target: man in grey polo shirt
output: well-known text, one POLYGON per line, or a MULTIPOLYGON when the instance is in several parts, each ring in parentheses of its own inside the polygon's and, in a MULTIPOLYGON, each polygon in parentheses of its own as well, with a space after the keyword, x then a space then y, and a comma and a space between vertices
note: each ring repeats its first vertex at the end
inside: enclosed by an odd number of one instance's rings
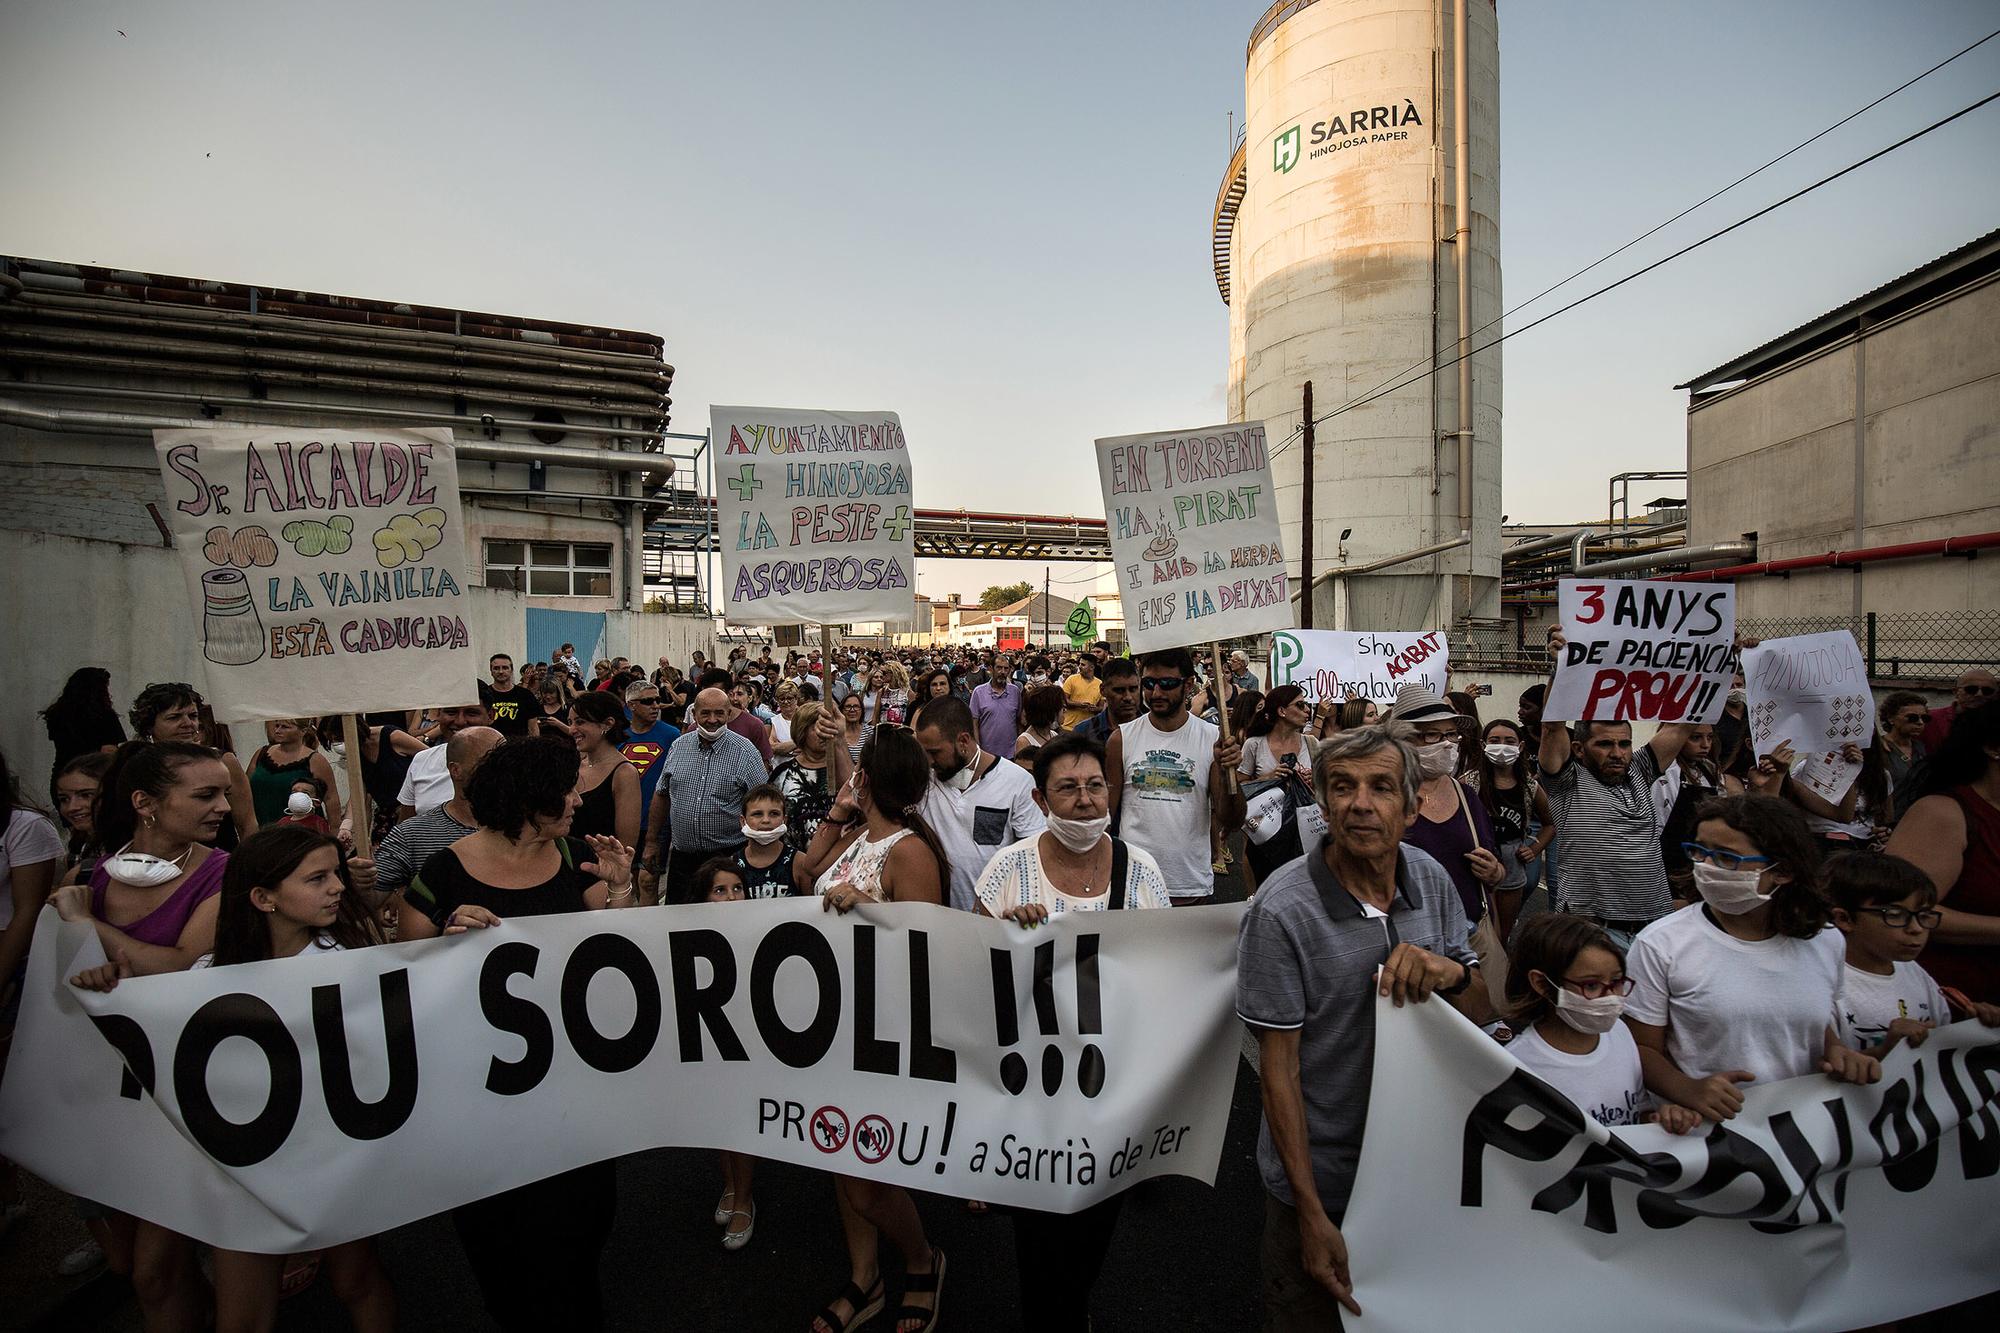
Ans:
POLYGON ((742 831, 745 794, 767 780, 767 771, 756 746, 729 727, 730 701, 722 688, 702 688, 693 704, 694 729, 681 735, 669 748, 645 823, 642 893, 650 896, 665 873, 659 902, 688 902, 695 872, 707 858, 740 850, 746 840, 742 831))
POLYGON ((1252 898, 1239 934, 1237 1010, 1259 1042, 1263 1106, 1256 1160, 1268 1194, 1262 1252, 1267 1331, 1339 1329, 1341 1306, 1359 1314, 1340 1225, 1352 1190, 1370 1097, 1377 995, 1399 1004, 1440 994, 1476 1023, 1493 1017, 1485 986, 1478 985, 1463 907, 1448 873, 1426 853, 1400 842, 1419 812, 1420 767, 1403 723, 1343 731, 1321 747, 1314 763, 1314 780, 1329 832, 1316 848, 1278 870, 1252 898))

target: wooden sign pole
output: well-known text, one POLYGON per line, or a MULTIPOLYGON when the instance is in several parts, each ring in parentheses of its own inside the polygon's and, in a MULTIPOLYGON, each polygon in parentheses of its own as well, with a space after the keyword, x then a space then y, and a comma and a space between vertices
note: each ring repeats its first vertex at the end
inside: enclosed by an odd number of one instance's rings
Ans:
MULTIPOLYGON (((1228 701, 1224 692, 1224 665, 1219 641, 1210 644, 1211 664, 1211 691, 1216 703, 1220 738, 1226 744, 1232 740, 1228 701)), ((1236 772, 1232 770, 1224 774, 1225 790, 1234 794, 1238 785, 1236 772)))
POLYGON ((343 734, 346 754, 345 759, 348 776, 349 796, 348 808, 351 822, 353 855, 369 859, 372 855, 372 821, 367 790, 364 784, 362 757, 362 738, 365 734, 363 722, 356 714, 342 714, 343 734))

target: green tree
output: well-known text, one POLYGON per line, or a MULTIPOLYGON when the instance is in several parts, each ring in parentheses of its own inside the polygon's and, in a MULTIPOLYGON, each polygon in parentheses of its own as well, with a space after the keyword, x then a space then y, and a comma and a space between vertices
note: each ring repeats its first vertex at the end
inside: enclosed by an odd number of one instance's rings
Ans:
POLYGON ((1032 596, 1032 585, 1026 580, 1014 584, 989 586, 980 595, 980 608, 987 610, 994 610, 1032 596))

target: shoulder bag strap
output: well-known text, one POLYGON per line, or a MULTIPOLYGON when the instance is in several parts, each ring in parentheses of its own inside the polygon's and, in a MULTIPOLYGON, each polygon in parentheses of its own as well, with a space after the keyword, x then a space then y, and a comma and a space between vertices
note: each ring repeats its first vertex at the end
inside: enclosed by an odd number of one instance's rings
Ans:
POLYGON ((1129 869, 1129 852, 1126 844, 1122 839, 1112 838, 1112 861, 1110 877, 1108 910, 1124 909, 1127 904, 1129 869))

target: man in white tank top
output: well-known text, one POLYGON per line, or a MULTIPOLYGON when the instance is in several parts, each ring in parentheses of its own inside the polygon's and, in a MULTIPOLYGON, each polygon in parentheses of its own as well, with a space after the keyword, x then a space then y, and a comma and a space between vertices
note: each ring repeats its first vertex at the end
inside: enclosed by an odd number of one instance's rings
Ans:
POLYGON ((1221 743, 1217 726, 1190 714, 1188 705, 1193 688, 1193 662, 1186 648, 1145 654, 1140 663, 1143 711, 1139 717, 1115 729, 1108 738, 1105 769, 1110 786, 1109 798, 1121 838, 1151 854, 1162 870, 1175 906, 1208 902, 1214 891, 1210 829, 1213 820, 1226 834, 1242 824, 1245 806, 1240 790, 1223 779, 1240 764, 1241 751, 1238 742, 1221 743))

